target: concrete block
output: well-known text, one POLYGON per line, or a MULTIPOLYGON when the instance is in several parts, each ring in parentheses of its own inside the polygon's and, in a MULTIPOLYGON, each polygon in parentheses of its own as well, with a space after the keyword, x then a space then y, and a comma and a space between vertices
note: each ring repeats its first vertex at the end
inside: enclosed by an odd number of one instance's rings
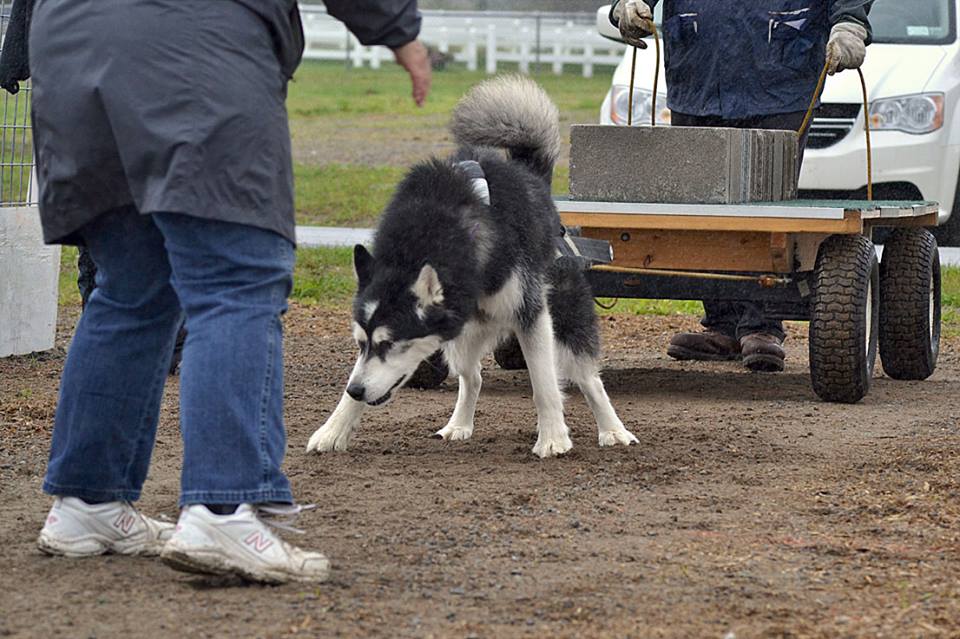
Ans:
POLYGON ((593 125, 574 125, 571 129, 570 182, 570 199, 622 202, 721 204, 794 199, 797 195, 797 163, 798 141, 794 132, 747 129, 682 127, 624 127, 593 125))
POLYGON ((36 207, 0 208, 0 357, 48 350, 54 347, 58 305, 58 280, 60 261, 60 247, 43 245, 39 214, 36 207))

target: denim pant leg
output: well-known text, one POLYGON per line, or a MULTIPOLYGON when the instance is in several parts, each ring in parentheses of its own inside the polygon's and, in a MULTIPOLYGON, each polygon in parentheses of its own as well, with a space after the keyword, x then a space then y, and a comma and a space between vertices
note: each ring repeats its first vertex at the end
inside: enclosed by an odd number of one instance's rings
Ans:
POLYGON ((181 428, 184 442, 181 505, 286 502, 293 502, 288 480, 281 470, 286 444, 283 417, 283 360, 281 315, 285 312, 291 287, 295 247, 279 234, 250 226, 158 212, 153 217, 164 236, 173 274, 172 282, 186 313, 187 338, 183 350, 181 369, 181 428))
POLYGON ((161 397, 181 313, 179 302, 169 282, 170 271, 160 233, 149 218, 128 207, 104 214, 79 231, 98 267, 97 282, 77 326, 63 371, 44 491, 54 495, 78 497, 92 501, 137 500, 146 476, 155 438, 161 397))

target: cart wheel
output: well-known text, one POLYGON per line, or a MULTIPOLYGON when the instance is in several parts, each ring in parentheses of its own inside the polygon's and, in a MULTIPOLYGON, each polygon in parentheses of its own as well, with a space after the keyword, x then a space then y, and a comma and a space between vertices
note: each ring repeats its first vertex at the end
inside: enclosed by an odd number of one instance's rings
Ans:
POLYGON ((437 351, 428 358, 422 362, 407 382, 406 386, 412 388, 428 390, 439 387, 445 381, 449 374, 449 370, 441 351, 437 351))
POLYGON ((895 230, 886 241, 880 269, 880 306, 879 349, 884 371, 892 378, 900 380, 924 380, 933 373, 938 359, 941 317, 941 275, 937 241, 928 230, 920 228, 904 228, 895 230))
POLYGON ((848 403, 857 402, 867 394, 873 373, 877 350, 877 333, 879 310, 879 268, 873 243, 862 235, 833 235, 821 244, 816 261, 811 318, 809 332, 809 356, 813 389, 825 401, 848 403))

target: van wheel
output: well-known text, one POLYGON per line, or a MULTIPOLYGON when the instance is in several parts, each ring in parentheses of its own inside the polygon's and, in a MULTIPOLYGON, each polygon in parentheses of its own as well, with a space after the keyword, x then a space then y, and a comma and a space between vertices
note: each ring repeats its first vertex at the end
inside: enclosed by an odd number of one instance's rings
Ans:
POLYGON ((825 240, 819 248, 815 269, 809 333, 809 355, 812 385, 817 395, 825 401, 847 403, 855 403, 864 397, 869 390, 877 353, 877 333, 879 310, 879 267, 873 242, 861 235, 834 235, 825 240))
POLYGON ((939 350, 941 315, 941 275, 937 242, 928 230, 920 228, 905 228, 895 230, 885 243, 883 257, 880 267, 880 311, 879 348, 882 365, 887 375, 897 380, 920 380, 929 377, 935 371, 939 350))

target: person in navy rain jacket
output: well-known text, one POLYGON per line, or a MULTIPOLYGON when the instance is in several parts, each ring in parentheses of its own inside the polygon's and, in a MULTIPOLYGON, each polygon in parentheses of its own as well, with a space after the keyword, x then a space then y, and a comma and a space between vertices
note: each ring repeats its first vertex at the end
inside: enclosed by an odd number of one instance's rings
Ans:
MULTIPOLYGON (((868 14, 873 0, 751 0, 740 2, 719 2, 715 0, 664 0, 662 33, 665 45, 665 67, 672 126, 724 127, 799 130, 820 74, 829 59, 829 73, 861 67, 871 35, 868 14)), ((702 332, 675 334, 667 351, 675 359, 708 361, 741 359, 751 371, 783 371, 785 354, 782 346, 785 335, 782 322, 767 317, 761 303, 703 300, 705 314, 702 332)), ((644 38, 653 33, 653 11, 659 0, 615 0, 609 16, 627 43, 646 49, 644 38)), ((800 141, 800 162, 806 143, 806 134, 800 141)))

